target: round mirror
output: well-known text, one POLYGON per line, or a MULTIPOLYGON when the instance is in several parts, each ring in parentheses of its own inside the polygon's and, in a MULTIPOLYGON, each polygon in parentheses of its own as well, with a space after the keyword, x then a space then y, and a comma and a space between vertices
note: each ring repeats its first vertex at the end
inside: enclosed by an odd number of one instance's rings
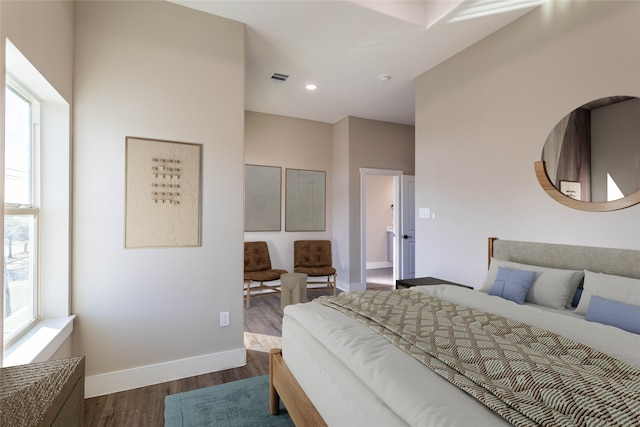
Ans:
POLYGON ((640 98, 627 96, 616 96, 599 99, 581 106, 568 114, 552 129, 543 147, 542 160, 535 163, 536 175, 543 188, 552 198, 565 205, 577 209, 591 211, 610 211, 624 208, 640 203, 640 98))

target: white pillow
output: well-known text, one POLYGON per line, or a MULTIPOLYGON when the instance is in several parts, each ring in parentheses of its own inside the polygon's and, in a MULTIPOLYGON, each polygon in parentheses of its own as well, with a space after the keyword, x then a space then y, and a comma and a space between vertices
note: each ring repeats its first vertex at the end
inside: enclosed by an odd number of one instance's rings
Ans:
POLYGON ((511 268, 512 269, 536 272, 536 277, 525 299, 528 302, 553 308, 560 309, 571 307, 571 303, 576 290, 584 276, 584 271, 558 269, 507 261, 492 258, 489 270, 484 283, 480 290, 486 293, 491 289, 499 267, 511 268))
POLYGON ((579 303, 574 312, 585 316, 592 296, 594 295, 603 298, 636 306, 640 306, 640 279, 636 279, 620 276, 585 271, 583 291, 579 303))

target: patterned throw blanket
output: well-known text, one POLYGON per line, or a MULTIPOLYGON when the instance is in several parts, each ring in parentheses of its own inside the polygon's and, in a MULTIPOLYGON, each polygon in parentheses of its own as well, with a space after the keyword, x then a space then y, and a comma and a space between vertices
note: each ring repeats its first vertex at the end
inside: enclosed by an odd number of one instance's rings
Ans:
POLYGON ((408 289, 396 291, 372 291, 344 293, 334 297, 321 297, 316 300, 322 304, 336 309, 360 321, 455 385, 470 394, 509 422, 517 426, 640 426, 640 370, 578 342, 548 331, 500 316, 448 302, 408 289))

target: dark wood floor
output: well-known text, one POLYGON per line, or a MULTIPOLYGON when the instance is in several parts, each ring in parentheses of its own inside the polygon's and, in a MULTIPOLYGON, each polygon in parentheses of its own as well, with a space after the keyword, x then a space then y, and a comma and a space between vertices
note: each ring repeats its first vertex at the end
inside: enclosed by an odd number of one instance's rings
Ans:
MULTIPOLYGON (((250 309, 245 309, 244 317, 245 335, 245 346, 247 350, 247 366, 197 376, 107 395, 85 399, 85 427, 149 427, 164 426, 164 400, 167 395, 196 389, 261 375, 268 374, 268 350, 277 345, 281 336, 282 312, 280 308, 280 298, 278 294, 252 299, 250 309)), ((368 279, 373 281, 366 286, 371 289, 389 289, 386 283, 375 283, 375 275, 367 274, 368 279)), ((308 295, 309 300, 332 293, 328 290, 309 290, 308 295)), ((388 272, 379 271, 386 277, 388 272)))

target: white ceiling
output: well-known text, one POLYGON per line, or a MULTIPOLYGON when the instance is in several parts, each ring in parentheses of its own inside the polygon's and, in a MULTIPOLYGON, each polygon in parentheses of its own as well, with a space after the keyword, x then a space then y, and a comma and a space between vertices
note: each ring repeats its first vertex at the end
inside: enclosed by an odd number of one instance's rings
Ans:
POLYGON ((245 1, 169 0, 176 3, 246 24, 246 77, 245 110, 254 111, 334 123, 347 116, 414 125, 414 80, 421 74, 540 5, 546 0, 441 0, 415 1, 245 1), (291 76, 286 82, 277 82, 269 77, 275 72, 291 76), (312 92, 305 89, 306 83, 315 83, 318 88, 312 92), (379 80, 379 75, 388 75, 392 78, 384 83, 379 80))

